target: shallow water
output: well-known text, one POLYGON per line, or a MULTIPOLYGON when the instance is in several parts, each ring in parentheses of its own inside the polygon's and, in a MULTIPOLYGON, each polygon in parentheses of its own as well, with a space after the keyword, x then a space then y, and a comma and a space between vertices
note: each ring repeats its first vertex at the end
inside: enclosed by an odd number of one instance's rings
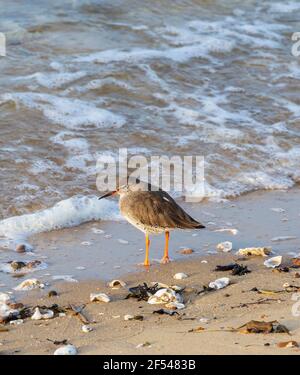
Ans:
POLYGON ((58 1, 5 2, 1 0, 0 31, 5 33, 7 40, 7 56, 0 58, 0 120, 1 128, 0 151, 1 187, 0 218, 29 213, 49 207, 76 194, 96 194, 95 170, 97 155, 117 153, 120 147, 128 147, 130 154, 157 155, 205 155, 206 196, 213 198, 228 197, 259 189, 290 188, 300 179, 300 133, 299 126, 300 104, 298 90, 300 77, 299 58, 291 55, 292 33, 300 30, 299 17, 300 3, 296 1, 281 2, 267 1, 172 1, 172 7, 169 1, 90 1, 84 0, 58 1))

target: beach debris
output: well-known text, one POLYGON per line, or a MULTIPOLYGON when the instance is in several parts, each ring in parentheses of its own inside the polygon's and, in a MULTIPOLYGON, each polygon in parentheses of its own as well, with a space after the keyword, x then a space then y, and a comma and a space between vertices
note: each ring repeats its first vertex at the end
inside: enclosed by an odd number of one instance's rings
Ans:
POLYGON ((58 293, 54 290, 52 290, 48 292, 48 297, 50 298, 51 297, 58 296, 58 293))
POLYGON ((91 293, 90 296, 90 301, 93 302, 103 302, 107 303, 111 301, 110 297, 108 296, 104 293, 91 293))
POLYGON ((63 281, 69 282, 73 282, 77 283, 79 281, 75 279, 74 279, 72 275, 55 275, 51 277, 53 278, 52 279, 56 281, 62 280, 63 281))
POLYGON ((76 347, 70 344, 66 345, 65 345, 57 349, 54 353, 54 355, 77 355, 77 351, 76 347))
POLYGON ((220 289, 224 288, 229 285, 230 281, 230 279, 226 277, 222 278, 221 278, 209 283, 209 288, 214 289, 220 289))
POLYGON ((291 341, 283 342, 276 343, 278 344, 276 345, 280 348, 298 348, 299 346, 299 345, 296 341, 292 340, 291 341))
POLYGON ((125 299, 132 298, 137 298, 140 302, 141 300, 148 301, 149 297, 153 295, 160 289, 161 289, 158 285, 158 283, 148 287, 149 286, 145 283, 142 285, 139 284, 138 286, 129 288, 129 292, 130 292, 125 298, 125 299))
POLYGON ((286 211, 282 208, 271 208, 270 210, 277 213, 283 213, 286 211))
POLYGON ((206 264, 209 262, 206 260, 202 260, 201 263, 206 264))
POLYGON ((232 271, 232 275, 236 275, 241 276, 251 272, 251 270, 249 270, 247 266, 240 265, 236 263, 230 263, 232 264, 224 265, 217 265, 214 271, 232 271))
POLYGON ((300 286, 292 285, 288 283, 284 283, 283 286, 284 289, 285 287, 285 291, 288 292, 298 292, 300 290, 300 286))
POLYGON ((91 332, 93 329, 93 328, 87 325, 83 325, 81 328, 82 332, 87 333, 91 332))
POLYGON ((164 315, 165 314, 171 316, 175 315, 179 315, 177 311, 173 310, 169 310, 165 309, 161 308, 163 309, 154 310, 153 313, 154 314, 164 315))
POLYGON ((12 325, 19 325, 24 323, 24 320, 22 319, 15 319, 17 320, 12 320, 9 322, 11 326, 12 325))
POLYGON ((179 253, 184 255, 188 255, 194 253, 194 250, 190 248, 184 248, 180 250, 179 249, 179 253))
POLYGON ((292 267, 295 268, 300 268, 300 258, 293 258, 292 261, 292 267))
POLYGON ((272 242, 276 242, 285 241, 297 239, 297 237, 295 236, 277 236, 279 237, 275 237, 271 239, 272 242))
POLYGON ((185 279, 188 278, 188 275, 184 273, 176 273, 173 277, 174 279, 179 280, 185 279))
POLYGON ((34 311, 34 313, 31 317, 32 320, 41 320, 52 319, 54 316, 54 311, 49 309, 41 309, 38 307, 36 307, 34 311))
POLYGON ((19 253, 25 253, 27 249, 25 244, 18 244, 16 247, 15 251, 19 253))
POLYGON ((79 320, 84 324, 89 324, 90 322, 88 318, 83 314, 83 310, 85 307, 85 305, 78 306, 72 305, 74 304, 69 304, 68 308, 66 308, 72 312, 74 316, 78 317, 79 320))
POLYGON ((250 290, 251 291, 253 291, 259 293, 257 294, 272 295, 276 295, 276 294, 284 292, 283 290, 274 290, 260 289, 256 287, 255 287, 250 290))
POLYGON ((205 328, 201 326, 197 326, 199 327, 193 328, 187 331, 190 332, 199 333, 205 330, 205 328))
POLYGON ((147 347, 151 347, 151 343, 146 341, 146 342, 138 344, 136 347, 136 348, 147 347))
POLYGON ((269 304, 272 302, 274 302, 283 301, 279 299, 263 298, 262 298, 257 301, 253 302, 241 303, 239 305, 231 306, 231 309, 238 308, 246 308, 252 305, 269 304))
POLYGON ((124 281, 120 280, 112 280, 108 285, 110 288, 115 289, 120 289, 121 287, 125 287, 126 285, 126 283, 124 281))
POLYGON ((52 340, 48 338, 47 337, 47 341, 48 341, 54 344, 55 345, 68 345, 68 341, 67 339, 59 340, 52 340))
POLYGON ((248 248, 245 248, 239 249, 237 253, 238 255, 247 256, 266 256, 270 255, 272 251, 271 247, 252 247, 248 248))
POLYGON ((282 256, 277 256, 275 257, 274 257, 267 259, 264 263, 265 266, 269 268, 273 268, 278 267, 281 265, 282 261, 282 256))
POLYGON ((170 302, 165 305, 166 308, 171 310, 175 310, 179 309, 178 310, 186 308, 184 307, 186 306, 182 303, 180 303, 176 301, 174 302, 170 302))
POLYGON ((38 260, 34 260, 34 261, 27 262, 19 261, 10 261, 5 263, 1 263, 0 266, 0 271, 6 273, 27 273, 32 272, 37 270, 41 270, 47 268, 47 264, 38 260))
POLYGON ((216 232, 228 232, 232 234, 233 235, 237 235, 238 231, 237 229, 233 228, 220 228, 222 229, 217 229, 213 231, 216 232))
POLYGON ((239 331, 238 332, 246 334, 251 333, 265 333, 263 334, 272 333, 285 333, 289 334, 289 330, 283 325, 278 322, 279 321, 274 321, 268 322, 251 320, 245 324, 235 330, 239 331))
POLYGON ((124 316, 124 320, 127 321, 135 320, 139 321, 143 321, 144 319, 145 318, 141 315, 132 315, 128 314, 124 316))
POLYGON ((34 278, 35 279, 29 279, 25 280, 15 287, 14 290, 19 291, 29 291, 35 289, 41 288, 42 290, 45 286, 45 284, 41 283, 39 280, 34 278))
POLYGON ((118 242, 122 244, 129 244, 129 241, 122 239, 118 239, 118 242))
POLYGON ((217 250, 221 251, 226 253, 231 251, 233 247, 233 246, 232 242, 228 241, 224 241, 226 242, 219 243, 216 247, 217 250))
POLYGON ((290 271, 289 267, 285 266, 280 266, 278 267, 273 269, 272 272, 283 273, 288 273, 290 271))
POLYGON ((184 302, 182 296, 178 293, 176 293, 173 289, 167 288, 162 288, 164 289, 159 289, 156 293, 148 298, 148 303, 151 304, 166 304, 172 302, 176 302, 180 303, 184 302))

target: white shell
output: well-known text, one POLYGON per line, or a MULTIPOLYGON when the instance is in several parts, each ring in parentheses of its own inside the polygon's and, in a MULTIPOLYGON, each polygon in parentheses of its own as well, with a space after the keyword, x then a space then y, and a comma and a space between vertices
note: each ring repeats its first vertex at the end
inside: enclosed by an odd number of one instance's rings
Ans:
POLYGON ((221 251, 227 253, 225 252, 230 252, 232 250, 233 246, 232 242, 228 241, 227 241, 220 243, 216 246, 217 250, 221 251))
POLYGON ((10 321, 10 325, 18 325, 23 324, 24 320, 22 319, 18 319, 10 321))
POLYGON ((88 333, 92 331, 94 329, 92 328, 91 327, 87 325, 83 325, 81 328, 84 333, 88 333))
POLYGON ((280 266, 280 265, 282 261, 282 256, 277 256, 275 257, 274 257, 267 259, 264 263, 265 266, 269 268, 274 268, 280 266))
POLYGON ((272 253, 272 248, 270 247, 252 247, 248 248, 239 249, 236 255, 248 256, 246 255, 261 256, 266 256, 272 253))
POLYGON ((9 302, 12 298, 9 294, 5 293, 0 293, 0 303, 5 303, 9 302))
POLYGON ((66 345, 59 348, 54 352, 54 355, 77 355, 77 350, 75 346, 68 344, 70 345, 66 345))
POLYGON ((110 299, 106 294, 102 293, 91 293, 90 296, 90 301, 93 302, 103 302, 107 303, 110 302, 110 299))
POLYGON ((222 278, 221 278, 209 283, 209 287, 215 289, 221 289, 229 285, 230 279, 226 277, 222 278))
POLYGON ((45 310, 45 311, 43 314, 37 306, 34 313, 31 317, 32 320, 39 320, 52 319, 54 316, 54 312, 51 310, 45 310))
POLYGON ((179 280, 188 278, 188 275, 184 273, 177 273, 172 277, 175 279, 179 280))
POLYGON ((43 288, 46 286, 39 281, 40 280, 34 279, 28 279, 26 280, 25 280, 16 287, 14 289, 18 291, 27 291, 38 288, 43 288))
POLYGON ((124 320, 127 321, 135 319, 134 318, 134 316, 132 315, 128 314, 124 316, 124 320))
POLYGON ((169 289, 162 289, 158 290, 155 294, 149 297, 148 302, 150 304, 165 304, 171 302, 177 302, 181 303, 184 301, 183 300, 182 296, 177 293, 173 290, 168 288, 169 289))
POLYGON ((108 284, 110 288, 114 289, 118 289, 122 287, 125 287, 126 285, 126 283, 124 281, 120 280, 113 280, 108 284))

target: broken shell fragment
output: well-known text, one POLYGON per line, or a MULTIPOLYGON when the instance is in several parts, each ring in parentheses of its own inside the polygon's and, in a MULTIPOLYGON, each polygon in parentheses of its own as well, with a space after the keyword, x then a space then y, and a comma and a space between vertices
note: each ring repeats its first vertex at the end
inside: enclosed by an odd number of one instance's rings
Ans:
POLYGON ((166 308, 171 310, 175 310, 179 309, 178 310, 186 308, 184 307, 186 306, 182 303, 176 302, 176 301, 174 302, 170 302, 165 305, 166 308))
POLYGON ((53 311, 48 309, 40 311, 39 307, 36 307, 34 313, 31 317, 32 320, 41 320, 52 319, 54 317, 54 313, 53 311))
POLYGON ((226 242, 219 243, 216 247, 217 250, 221 251, 226 253, 231 251, 233 247, 233 246, 232 242, 228 241, 224 241, 226 242))
POLYGON ((160 289, 153 295, 149 297, 148 302, 150 304, 165 304, 171 302, 177 302, 182 303, 183 301, 183 299, 181 295, 177 293, 172 289, 168 288, 169 289, 160 289))
POLYGON ((276 345, 280 348, 290 348, 299 347, 299 345, 296 341, 292 340, 291 341, 283 342, 276 343, 278 344, 276 345))
POLYGON ((69 344, 64 346, 63 346, 57 349, 54 353, 54 355, 77 355, 77 350, 75 346, 69 344))
POLYGON ((124 316, 124 320, 127 321, 136 320, 141 321, 145 318, 141 315, 132 315, 128 314, 124 316))
POLYGON ((179 280, 188 278, 188 275, 184 273, 177 273, 172 277, 175 279, 179 280))
POLYGON ((269 268, 274 268, 280 266, 280 265, 282 261, 282 256, 277 256, 275 257, 274 257, 267 259, 264 263, 265 266, 269 268))
POLYGON ((102 293, 91 293, 90 296, 90 301, 93 302, 103 302, 107 303, 111 301, 111 300, 106 294, 102 293))
POLYGON ((92 331, 94 329, 92 328, 91 327, 87 325, 83 325, 81 328, 84 333, 88 333, 92 331))
POLYGON ((28 279, 26 280, 25 280, 16 287, 14 289, 17 291, 27 291, 39 288, 43 288, 46 286, 38 280, 36 279, 28 279))
POLYGON ((221 289, 229 285, 230 281, 230 279, 226 277, 222 278, 221 278, 209 283, 209 288, 216 289, 221 289))
POLYGON ((108 284, 110 288, 114 289, 118 289, 122 287, 125 287, 126 285, 126 283, 124 281, 120 280, 113 280, 108 284))
POLYGON ((266 256, 270 254, 271 254, 272 250, 271 247, 253 247, 251 248, 247 248, 239 249, 237 253, 238 255, 247 256, 266 256))

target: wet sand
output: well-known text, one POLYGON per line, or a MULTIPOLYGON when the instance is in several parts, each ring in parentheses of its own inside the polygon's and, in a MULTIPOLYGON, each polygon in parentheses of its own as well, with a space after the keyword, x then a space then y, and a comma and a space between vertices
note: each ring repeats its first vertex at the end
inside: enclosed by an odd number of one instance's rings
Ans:
POLYGON ((15 298, 29 306, 58 304, 62 306, 87 304, 83 312, 91 322, 92 332, 84 333, 81 329, 82 324, 78 318, 70 315, 45 321, 34 321, 27 319, 19 326, 7 325, 9 332, 0 332, 0 354, 52 354, 58 347, 46 339, 62 341, 66 339, 77 347, 80 354, 299 354, 299 348, 277 348, 277 342, 294 340, 300 343, 300 320, 291 313, 296 300, 292 300, 293 293, 284 292, 272 295, 262 295, 249 290, 255 287, 261 289, 282 290, 285 283, 300 285, 300 279, 295 278, 296 268, 287 273, 274 272, 263 265, 264 258, 258 257, 240 261, 253 272, 242 276, 231 276, 229 272, 213 272, 217 264, 225 265, 238 258, 234 251, 242 247, 271 245, 275 254, 285 254, 284 261, 299 252, 299 240, 298 235, 300 189, 296 188, 288 191, 260 192, 222 203, 206 203, 199 206, 187 205, 187 210, 206 224, 208 229, 191 232, 175 232, 171 237, 171 257, 175 260, 165 266, 152 261, 162 256, 163 236, 153 238, 151 249, 152 265, 148 271, 136 264, 143 261, 143 235, 125 222, 116 223, 102 222, 85 224, 79 227, 41 234, 30 239, 35 247, 35 257, 6 251, 1 254, 8 259, 42 259, 50 265, 48 269, 32 273, 22 278, 17 278, 1 273, 1 291, 6 292, 26 278, 36 277, 40 280, 49 284, 45 289, 26 292, 13 292, 15 298), (128 293, 127 289, 113 290, 107 287, 107 281, 116 277, 121 278, 130 287, 146 282, 161 282, 170 285, 176 284, 187 288, 184 294, 185 309, 178 311, 179 315, 170 316, 152 314, 162 305, 151 305, 146 302, 133 299, 124 299, 128 293), (292 334, 244 334, 225 331, 237 327, 253 319, 268 321, 277 320, 288 328, 292 334), (203 286, 216 279, 228 275, 232 284, 221 290, 205 295, 196 295, 203 286), (225 240, 233 241, 234 250, 229 254, 208 254, 215 251, 216 244, 225 240), (113 300, 109 303, 89 303, 90 292, 106 292, 113 300), (75 283, 57 282, 51 277, 60 274, 73 275, 79 282, 75 283), (123 321, 126 314, 143 315, 144 321, 123 321), (176 272, 183 272, 189 275, 188 279, 174 281, 173 276, 176 272), (196 252, 190 255, 179 254, 180 246, 192 248, 196 252), (238 234, 234 235, 228 232, 214 232, 222 228, 238 228, 238 234), (272 241, 275 237, 296 236, 296 240, 272 241), (53 289, 59 293, 59 297, 48 297, 48 292, 53 289), (95 227, 102 229, 105 233, 95 234, 90 230, 95 227), (204 328, 200 333, 188 332, 200 326, 204 328), (271 299, 262 304, 254 304, 263 298, 271 299), (128 240, 128 244, 119 243, 118 239, 128 240), (147 341, 151 346, 137 347, 147 341), (91 246, 79 244, 90 240, 91 246), (281 208, 280 212, 271 208, 281 208), (86 267, 78 271, 79 266, 86 267), (108 234, 113 237, 104 238, 108 234))

